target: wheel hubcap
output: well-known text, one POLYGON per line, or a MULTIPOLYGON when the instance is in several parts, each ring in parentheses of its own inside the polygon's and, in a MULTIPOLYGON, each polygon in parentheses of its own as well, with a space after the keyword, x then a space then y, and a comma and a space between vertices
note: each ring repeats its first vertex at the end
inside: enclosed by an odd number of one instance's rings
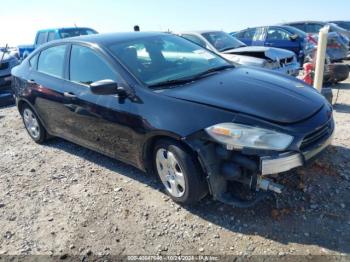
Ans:
POLYGON ((158 173, 167 191, 174 197, 178 198, 183 196, 186 190, 185 183, 184 175, 181 167, 174 154, 171 152, 164 149, 159 149, 156 154, 156 164, 158 173))
POLYGON ((32 111, 30 109, 26 108, 23 113, 23 117, 25 125, 25 126, 29 133, 34 139, 38 139, 40 136, 40 129, 38 121, 36 117, 32 111))

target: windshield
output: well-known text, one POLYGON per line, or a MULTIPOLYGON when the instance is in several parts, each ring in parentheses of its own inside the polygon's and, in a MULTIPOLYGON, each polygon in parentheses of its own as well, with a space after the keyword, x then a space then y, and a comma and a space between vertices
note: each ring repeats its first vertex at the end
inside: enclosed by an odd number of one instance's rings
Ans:
POLYGON ((142 82, 149 86, 156 85, 160 83, 183 79, 189 79, 202 73, 213 69, 231 65, 230 63, 213 53, 189 41, 177 36, 164 34, 164 35, 151 36, 138 38, 133 39, 129 41, 110 45, 109 50, 142 82))
POLYGON ((222 52, 228 50, 246 46, 245 44, 234 37, 224 32, 208 32, 210 33, 205 33, 201 34, 219 51, 222 52))
POLYGON ((97 34, 97 32, 95 30, 87 28, 76 28, 72 29, 63 29, 59 31, 60 37, 63 38, 75 37, 77 36, 86 35, 97 34))

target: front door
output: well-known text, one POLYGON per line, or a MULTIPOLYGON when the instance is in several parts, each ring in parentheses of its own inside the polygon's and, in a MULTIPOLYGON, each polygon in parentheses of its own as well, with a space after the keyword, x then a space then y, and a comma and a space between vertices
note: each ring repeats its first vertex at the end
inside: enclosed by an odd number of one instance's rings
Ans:
POLYGON ((90 47, 74 44, 71 48, 70 57, 69 74, 69 78, 66 85, 66 92, 71 96, 70 102, 65 105, 73 113, 71 118, 66 121, 69 128, 70 135, 73 140, 84 146, 116 158, 126 161, 131 160, 130 156, 133 146, 133 131, 128 126, 129 116, 128 112, 133 103, 128 99, 121 98, 115 95, 96 95, 91 92, 89 86, 92 82, 109 79, 121 84, 124 82, 120 75, 113 68, 101 52, 90 47))

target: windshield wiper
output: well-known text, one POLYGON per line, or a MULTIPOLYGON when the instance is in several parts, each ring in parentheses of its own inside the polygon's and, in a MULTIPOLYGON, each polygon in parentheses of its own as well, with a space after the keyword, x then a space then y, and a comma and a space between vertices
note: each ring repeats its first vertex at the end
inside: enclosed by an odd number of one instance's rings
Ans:
POLYGON ((236 68, 235 67, 234 65, 223 65, 225 66, 215 67, 217 68, 212 68, 208 70, 194 76, 195 79, 198 79, 206 76, 212 73, 218 72, 221 71, 232 68, 236 68))
POLYGON ((154 84, 149 86, 151 88, 168 86, 185 84, 202 78, 216 72, 222 71, 231 68, 235 68, 235 66, 233 65, 224 65, 226 66, 222 66, 210 69, 200 73, 193 76, 188 77, 184 78, 167 80, 159 83, 154 84))
POLYGON ((161 87, 175 85, 179 85, 187 83, 193 81, 192 77, 190 78, 174 79, 172 79, 160 82, 155 84, 149 85, 150 88, 161 87))

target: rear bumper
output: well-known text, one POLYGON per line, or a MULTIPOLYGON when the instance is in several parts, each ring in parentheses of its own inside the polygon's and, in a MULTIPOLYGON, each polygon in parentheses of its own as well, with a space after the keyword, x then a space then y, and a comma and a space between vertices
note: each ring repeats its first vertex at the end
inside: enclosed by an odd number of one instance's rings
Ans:
POLYGON ((328 138, 309 149, 299 153, 292 152, 288 152, 280 155, 276 157, 262 157, 260 160, 260 169, 261 175, 268 175, 280 173, 285 172, 298 167, 305 166, 306 162, 310 160, 319 154, 331 144, 334 134, 334 129, 331 134, 328 138))

